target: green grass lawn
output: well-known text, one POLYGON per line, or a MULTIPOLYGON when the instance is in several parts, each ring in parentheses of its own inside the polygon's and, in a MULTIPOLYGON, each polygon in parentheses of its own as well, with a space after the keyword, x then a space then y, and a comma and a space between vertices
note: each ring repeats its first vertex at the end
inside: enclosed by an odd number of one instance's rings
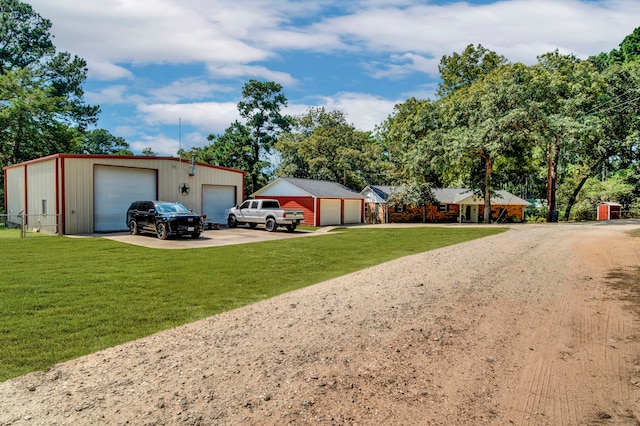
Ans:
POLYGON ((0 227, 0 239, 9 238, 20 238, 21 236, 21 231, 18 229, 12 228, 8 228, 4 226, 0 227))
POLYGON ((398 229, 354 228, 321 236, 230 246, 180 250, 159 250, 130 245, 101 238, 46 237, 21 239, 2 239, 2 275, 0 279, 0 381, 36 370, 43 370, 54 364, 183 324, 400 257, 502 232, 504 228, 444 228, 423 227, 398 229))

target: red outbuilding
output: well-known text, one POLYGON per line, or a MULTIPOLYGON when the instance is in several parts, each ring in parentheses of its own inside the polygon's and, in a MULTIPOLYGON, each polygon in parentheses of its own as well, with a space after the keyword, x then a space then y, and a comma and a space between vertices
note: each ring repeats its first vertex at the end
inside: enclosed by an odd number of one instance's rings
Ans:
POLYGON ((280 177, 251 195, 255 198, 266 198, 277 199, 284 209, 304 210, 304 225, 319 226, 362 223, 364 214, 364 196, 336 182, 296 178, 284 178, 280 177))
POLYGON ((616 203, 612 202, 603 202, 598 205, 597 214, 597 221, 606 220, 621 219, 621 204, 616 203))

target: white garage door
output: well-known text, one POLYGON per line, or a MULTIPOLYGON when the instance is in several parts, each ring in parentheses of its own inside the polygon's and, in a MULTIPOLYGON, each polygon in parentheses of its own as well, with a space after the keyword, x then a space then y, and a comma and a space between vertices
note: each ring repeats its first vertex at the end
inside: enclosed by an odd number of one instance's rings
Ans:
POLYGON ((361 216, 361 200, 344 200, 344 224, 362 223, 361 216))
POLYGON ((341 222, 341 212, 340 210, 341 200, 337 199, 320 199, 320 226, 331 225, 339 225, 341 222))
POLYGON ((203 199, 202 214, 206 215, 208 220, 222 224, 226 224, 225 210, 229 209, 236 204, 236 187, 232 186, 205 185, 203 188, 203 199))
POLYGON ((157 171, 153 169, 144 169, 103 166, 96 166, 94 172, 94 232, 101 232, 120 231, 128 229, 126 222, 126 211, 132 202, 138 200, 154 200, 157 196, 157 171))

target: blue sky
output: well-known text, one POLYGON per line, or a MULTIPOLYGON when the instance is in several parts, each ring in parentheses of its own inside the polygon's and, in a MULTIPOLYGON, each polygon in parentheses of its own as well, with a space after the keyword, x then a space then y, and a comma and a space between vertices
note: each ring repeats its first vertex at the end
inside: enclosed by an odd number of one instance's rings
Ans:
POLYGON ((126 139, 136 154, 148 147, 160 155, 175 155, 180 146, 184 149, 208 144, 207 135, 222 133, 238 116, 237 107, 243 85, 251 78, 279 82, 290 103, 284 112, 291 115, 301 114, 312 106, 341 110, 356 128, 369 131, 386 119, 395 105, 410 97, 433 98, 439 79, 437 66, 442 56, 462 51, 468 44, 481 44, 514 62, 535 63, 537 55, 558 49, 562 53, 572 53, 582 58, 617 48, 622 39, 640 25, 640 0, 511 0, 495 1, 343 0, 26 0, 40 15, 51 20, 56 48, 83 57, 89 65, 84 99, 102 108, 98 126, 126 139))

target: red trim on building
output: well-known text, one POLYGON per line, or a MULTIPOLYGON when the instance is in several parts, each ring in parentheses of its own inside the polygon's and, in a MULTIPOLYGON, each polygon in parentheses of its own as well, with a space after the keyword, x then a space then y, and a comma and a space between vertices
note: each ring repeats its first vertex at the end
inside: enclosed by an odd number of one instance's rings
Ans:
MULTIPOLYGON (((12 165, 6 166, 3 168, 8 168, 46 161, 54 158, 67 159, 65 158, 76 159, 86 159, 90 158, 99 159, 123 159, 146 160, 165 160, 191 164, 191 160, 176 158, 178 157, 168 157, 125 155, 122 156, 118 155, 111 155, 103 154, 105 155, 91 154, 53 154, 48 156, 35 159, 12 165)), ((215 165, 204 163, 196 162, 197 165, 204 167, 219 169, 243 174, 243 182, 246 172, 241 170, 215 165)))
POLYGON ((7 172, 6 168, 3 168, 4 181, 4 197, 3 195, 4 201, 4 206, 6 210, 7 208, 7 201, 8 203, 7 194, 7 172))
POLYGON ((27 215, 29 214, 28 192, 27 187, 28 189, 28 184, 27 167, 25 166, 23 170, 24 172, 24 214, 27 215))
POLYGON ((61 159, 56 158, 55 165, 55 186, 56 208, 56 213, 58 220, 57 226, 61 227, 56 229, 56 233, 60 235, 64 235, 63 231, 64 229, 64 205, 61 204, 60 189, 60 180, 59 171, 61 159))

